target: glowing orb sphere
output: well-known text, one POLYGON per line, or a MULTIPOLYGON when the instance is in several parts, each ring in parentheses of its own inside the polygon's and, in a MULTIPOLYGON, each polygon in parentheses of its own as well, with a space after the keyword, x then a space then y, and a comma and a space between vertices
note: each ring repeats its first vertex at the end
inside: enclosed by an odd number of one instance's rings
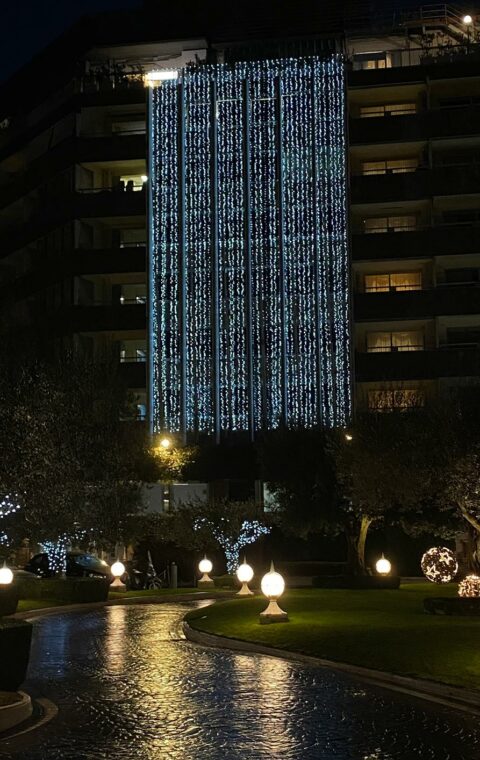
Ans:
POLYGON ((270 571, 265 575, 263 577, 261 583, 261 589, 263 594, 270 599, 276 599, 281 596, 285 588, 285 582, 283 578, 279 573, 275 571, 272 563, 270 571))
POLYGON ((466 14, 463 18, 463 23, 468 26, 469 24, 470 26, 473 22, 473 19, 471 15, 470 14, 466 14))
POLYGON ((200 572, 204 574, 208 574, 212 571, 213 567, 212 562, 205 557, 205 558, 200 561, 198 567, 200 572))
POLYGON ((376 571, 381 575, 388 575, 391 571, 391 562, 382 555, 382 557, 377 561, 376 566, 376 571))
POLYGON ((0 585, 6 585, 10 584, 13 580, 13 573, 9 567, 3 566, 0 570, 0 585))
POLYGON ((421 569, 427 579, 432 582, 441 584, 451 582, 455 577, 458 571, 458 564, 454 553, 449 549, 445 547, 433 547, 424 554, 421 560, 421 569))
POLYGON ((112 564, 111 569, 112 575, 115 577, 121 577, 125 572, 125 567, 123 563, 117 560, 117 561, 112 564))
POLYGON ((238 580, 242 583, 249 583, 252 579, 254 575, 253 568, 245 562, 238 567, 236 573, 238 580))
POLYGON ((160 442, 160 446, 165 449, 166 449, 170 448, 171 444, 171 440, 170 439, 165 437, 166 438, 162 438, 160 442))
POLYGON ((472 574, 468 576, 460 582, 458 589, 458 595, 461 597, 480 597, 480 577, 472 574))

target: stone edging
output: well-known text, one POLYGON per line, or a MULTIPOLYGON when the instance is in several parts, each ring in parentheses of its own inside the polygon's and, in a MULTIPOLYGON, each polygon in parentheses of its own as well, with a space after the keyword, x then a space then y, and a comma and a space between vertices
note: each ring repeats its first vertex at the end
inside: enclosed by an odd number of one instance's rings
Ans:
POLYGON ((18 694, 21 698, 20 700, 14 703, 0 707, 0 734, 9 730, 31 717, 33 710, 32 702, 30 696, 23 691, 19 691, 18 694))
POLYGON ((183 625, 183 631, 188 641, 205 646, 224 648, 242 652, 279 658, 317 667, 324 667, 346 673, 375 685, 447 706, 447 707, 480 715, 480 695, 470 690, 431 681, 412 678, 339 662, 332 661, 242 640, 225 637, 215 634, 207 633, 191 627, 185 619, 183 625))

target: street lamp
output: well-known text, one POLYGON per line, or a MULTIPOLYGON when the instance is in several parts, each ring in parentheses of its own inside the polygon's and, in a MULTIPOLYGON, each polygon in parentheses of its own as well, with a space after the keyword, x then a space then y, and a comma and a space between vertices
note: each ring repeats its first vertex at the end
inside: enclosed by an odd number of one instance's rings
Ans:
POLYGON ((388 575, 391 571, 391 564, 389 560, 385 558, 382 552, 382 557, 377 561, 376 566, 376 570, 378 574, 384 576, 388 575))
POLYGON ((125 573, 125 565, 120 561, 118 560, 112 564, 111 568, 111 572, 114 577, 114 581, 111 585, 111 588, 117 591, 126 591, 126 587, 124 583, 120 579, 125 573))
POLYGON ((254 572, 252 567, 246 563, 246 559, 244 557, 244 562, 237 569, 236 574, 238 579, 242 584, 241 588, 237 593, 237 595, 244 596, 253 595, 253 592, 249 589, 248 584, 252 579, 254 575, 254 572))
POLYGON ((272 560, 270 570, 267 574, 263 576, 261 583, 261 589, 263 594, 269 599, 269 603, 266 609, 260 613, 259 619, 261 624, 281 622, 288 622, 288 614, 279 607, 277 600, 283 593, 285 588, 285 582, 282 576, 276 571, 272 560))
POLYGON ((471 15, 470 14, 466 14, 463 18, 463 23, 468 27, 472 25, 473 23, 473 19, 471 15))
POLYGON ((8 585, 12 583, 13 579, 13 573, 11 569, 7 567, 6 562, 4 562, 3 568, 0 568, 0 585, 8 585))
POLYGON ((206 556, 199 563, 198 568, 202 575, 201 579, 199 580, 197 584, 199 588, 210 588, 214 586, 214 581, 210 578, 209 573, 212 572, 213 566, 211 561, 206 556))

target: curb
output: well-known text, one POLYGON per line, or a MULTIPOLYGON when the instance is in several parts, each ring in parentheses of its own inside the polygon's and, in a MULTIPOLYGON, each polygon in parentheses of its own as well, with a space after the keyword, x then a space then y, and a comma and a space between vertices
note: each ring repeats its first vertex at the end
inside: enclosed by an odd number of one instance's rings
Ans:
POLYGON ((22 691, 16 692, 21 698, 20 700, 12 704, 0 707, 0 735, 5 732, 26 721, 31 717, 33 710, 32 702, 30 696, 22 691))
POLYGON ((245 653, 274 657, 307 665, 335 670, 356 677, 373 685, 385 688, 443 705, 452 709, 464 711, 476 715, 480 715, 480 694, 458 687, 426 680, 407 677, 367 668, 329 660, 286 650, 282 650, 268 646, 208 633, 193 628, 184 619, 183 624, 183 631, 187 640, 200 645, 228 649, 245 653))

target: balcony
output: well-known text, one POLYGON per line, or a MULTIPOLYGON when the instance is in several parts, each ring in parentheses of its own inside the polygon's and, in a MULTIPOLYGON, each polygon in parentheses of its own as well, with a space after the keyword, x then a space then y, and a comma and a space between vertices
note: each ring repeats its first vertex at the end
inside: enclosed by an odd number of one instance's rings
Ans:
POLYGON ((434 256, 476 253, 480 252, 480 225, 451 224, 402 232, 389 232, 374 234, 353 234, 352 239, 352 256, 354 261, 371 260, 381 260, 401 258, 430 258, 434 256))
POLYGON ((129 362, 120 364, 120 373, 129 387, 132 388, 145 388, 147 380, 147 366, 146 362, 129 362))
POLYGON ((137 247, 111 248, 109 249, 79 249, 75 250, 72 256, 71 269, 71 273, 76 275, 99 274, 115 274, 146 271, 146 246, 139 246, 137 247))
POLYGON ((349 137, 351 145, 394 142, 402 142, 450 137, 455 135, 466 136, 480 133, 480 105, 472 105, 462 107, 438 108, 419 112, 415 114, 351 119, 349 129, 349 137))
POLYGON ((480 284, 439 287, 433 289, 397 292, 357 293, 354 300, 355 321, 382 321, 398 319, 419 319, 450 315, 461 315, 480 314, 480 284))
POLYGON ((64 315, 60 317, 72 332, 111 332, 125 330, 131 331, 138 330, 146 330, 146 305, 124 305, 73 306, 66 310, 64 315))
POLYGON ((351 177, 351 196, 353 204, 379 203, 414 200, 418 200, 438 196, 447 196, 461 194, 478 194, 480 186, 480 165, 473 163, 468 165, 438 166, 431 169, 422 167, 413 172, 357 175, 351 177))
POLYGON ((434 379, 444 377, 467 377, 480 375, 480 347, 475 345, 460 348, 448 347, 433 350, 405 352, 365 353, 357 353, 355 361, 355 374, 357 382, 393 381, 434 379))

